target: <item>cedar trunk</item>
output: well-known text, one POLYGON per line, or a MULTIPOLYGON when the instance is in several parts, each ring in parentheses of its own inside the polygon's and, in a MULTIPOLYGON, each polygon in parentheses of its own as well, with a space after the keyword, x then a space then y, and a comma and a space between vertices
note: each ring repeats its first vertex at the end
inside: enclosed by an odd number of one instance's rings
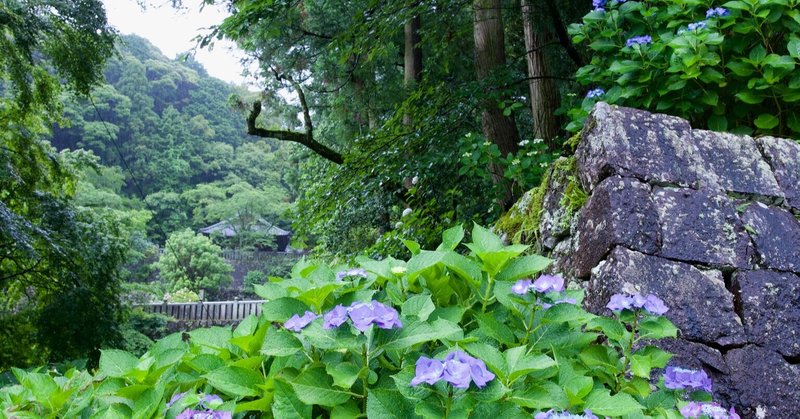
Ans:
MULTIPOLYGON (((493 71, 504 68, 506 63, 503 26, 500 0, 475 0, 474 4, 475 14, 474 22, 475 60, 476 74, 479 81, 491 75, 493 71)), ((519 134, 513 116, 505 116, 499 107, 496 99, 488 99, 482 105, 483 110, 481 114, 482 130, 486 139, 497 145, 503 156, 518 151, 519 134)), ((490 168, 495 184, 501 183, 503 179, 502 167, 493 164, 490 168)), ((506 189, 500 203, 507 208, 514 199, 510 185, 506 189)))
POLYGON ((528 74, 534 137, 543 139, 550 150, 554 149, 554 140, 560 132, 560 122, 555 113, 560 105, 560 95, 554 79, 547 77, 548 65, 544 47, 551 37, 545 29, 535 31, 533 25, 534 17, 543 16, 542 10, 538 10, 531 0, 522 0, 521 5, 528 74))

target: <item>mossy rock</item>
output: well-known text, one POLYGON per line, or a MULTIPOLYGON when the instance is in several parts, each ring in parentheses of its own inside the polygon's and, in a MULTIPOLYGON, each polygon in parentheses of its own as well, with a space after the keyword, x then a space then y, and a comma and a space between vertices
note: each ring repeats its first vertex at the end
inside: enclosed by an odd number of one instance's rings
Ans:
POLYGON ((566 235, 569 231, 570 221, 587 200, 587 195, 582 189, 576 175, 575 157, 563 157, 556 160, 546 172, 539 186, 527 192, 499 219, 494 228, 497 233, 505 236, 508 241, 515 244, 535 244, 538 250, 542 250, 542 246, 552 249, 554 239, 566 235))

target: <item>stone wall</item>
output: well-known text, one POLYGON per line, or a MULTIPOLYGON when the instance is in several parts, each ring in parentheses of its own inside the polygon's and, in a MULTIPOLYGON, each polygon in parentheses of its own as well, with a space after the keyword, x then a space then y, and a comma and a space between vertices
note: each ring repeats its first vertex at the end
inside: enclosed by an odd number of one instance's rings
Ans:
POLYGON ((611 295, 621 291, 658 294, 671 309, 666 315, 680 328, 679 339, 663 344, 677 355, 672 364, 705 369, 715 381, 714 398, 737 407, 744 417, 800 418, 800 220, 800 144, 790 140, 768 137, 755 138, 693 129, 682 119, 599 103, 594 109, 582 133, 576 153, 576 176, 589 198, 585 205, 565 222, 562 196, 568 174, 551 174, 550 188, 545 192, 538 244, 556 259, 554 268, 587 290, 586 306, 596 313, 609 313, 604 306, 611 295))

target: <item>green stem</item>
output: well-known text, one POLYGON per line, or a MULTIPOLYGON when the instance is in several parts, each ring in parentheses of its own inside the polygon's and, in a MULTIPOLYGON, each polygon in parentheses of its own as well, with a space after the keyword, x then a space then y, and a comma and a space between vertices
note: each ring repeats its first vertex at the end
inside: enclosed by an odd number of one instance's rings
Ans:
POLYGON ((488 275, 486 293, 481 296, 482 300, 482 313, 485 313, 488 303, 491 298, 492 290, 493 292, 494 279, 492 275, 488 275))

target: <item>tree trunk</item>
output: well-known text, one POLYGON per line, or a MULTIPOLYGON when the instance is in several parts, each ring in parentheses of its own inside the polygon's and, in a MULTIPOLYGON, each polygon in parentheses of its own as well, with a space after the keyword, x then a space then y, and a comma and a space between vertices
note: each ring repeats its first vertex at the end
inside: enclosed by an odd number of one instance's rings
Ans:
MULTIPOLYGON (((421 81, 422 67, 422 52, 420 46, 420 39, 421 20, 419 14, 409 19, 405 24, 404 68, 404 86, 407 90, 411 88, 421 81)), ((404 125, 411 125, 412 121, 411 115, 405 113, 404 118, 404 125)))
POLYGON ((554 141, 560 130, 560 122, 555 113, 560 105, 560 95, 554 79, 547 77, 548 64, 544 51, 544 47, 551 37, 545 30, 534 31, 533 24, 533 19, 542 17, 542 13, 532 4, 532 0, 522 0, 521 2, 524 36, 529 83, 534 137, 543 139, 551 151, 555 146, 554 141))
MULTIPOLYGON (((475 67, 478 80, 486 79, 494 70, 504 68, 506 61, 504 46, 504 36, 500 0, 474 0, 474 10, 475 67)), ((482 104, 483 110, 481 116, 482 130, 486 139, 497 145, 503 156, 518 151, 519 134, 513 116, 505 116, 495 100, 491 99, 482 104)), ((503 182, 503 172, 502 167, 495 165, 490 168, 495 184, 503 182)), ((512 191, 509 184, 501 201, 504 208, 509 206, 513 199, 512 191)))

